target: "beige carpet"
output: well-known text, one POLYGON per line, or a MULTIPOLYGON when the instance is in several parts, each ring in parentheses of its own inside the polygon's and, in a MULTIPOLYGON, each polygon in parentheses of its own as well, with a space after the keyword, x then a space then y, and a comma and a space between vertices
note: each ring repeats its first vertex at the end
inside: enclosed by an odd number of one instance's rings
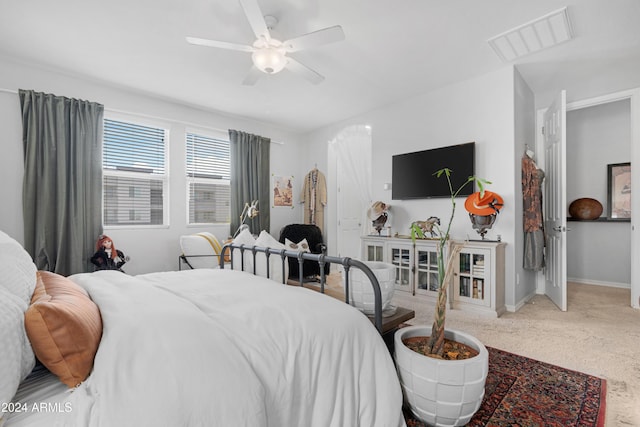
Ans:
MULTIPOLYGON (((607 382, 606 415, 606 426, 640 426, 640 311, 630 308, 630 290, 570 283, 568 287, 568 312, 562 312, 545 296, 537 295, 516 313, 506 313, 497 319, 484 317, 457 310, 449 310, 447 316, 447 327, 471 333, 489 346, 574 370, 605 378, 607 382)), ((432 324, 433 305, 423 299, 396 292, 393 300, 395 304, 415 310, 416 318, 407 323, 416 324, 432 324)))

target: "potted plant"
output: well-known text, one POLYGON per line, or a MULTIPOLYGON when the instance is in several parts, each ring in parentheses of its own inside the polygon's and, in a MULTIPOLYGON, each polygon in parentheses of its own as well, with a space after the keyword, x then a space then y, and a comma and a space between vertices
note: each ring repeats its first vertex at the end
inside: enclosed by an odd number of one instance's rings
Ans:
MULTIPOLYGON (((484 386, 488 370, 488 352, 482 343, 472 336, 459 331, 445 329, 445 323, 447 303, 447 287, 454 269, 454 262, 463 245, 450 243, 449 235, 456 208, 456 197, 466 185, 475 182, 482 196, 484 192, 484 185, 491 182, 473 176, 468 178, 460 187, 454 190, 451 183, 451 169, 445 168, 434 173, 438 177, 446 177, 450 189, 451 213, 445 229, 441 228, 439 222, 432 222, 438 244, 437 253, 439 287, 433 323, 430 329, 427 325, 413 326, 399 329, 395 335, 395 357, 401 384, 406 401, 415 416, 430 425, 443 426, 458 426, 465 425, 479 408, 484 394, 484 386)), ((411 227, 412 240, 425 237, 423 230, 415 223, 411 227)))

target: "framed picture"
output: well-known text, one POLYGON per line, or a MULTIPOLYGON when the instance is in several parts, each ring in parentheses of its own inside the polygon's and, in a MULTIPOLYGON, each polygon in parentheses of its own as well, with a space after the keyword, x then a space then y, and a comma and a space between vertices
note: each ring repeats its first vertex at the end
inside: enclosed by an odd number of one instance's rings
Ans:
POLYGON ((610 164, 607 166, 608 196, 608 217, 612 219, 631 219, 631 163, 619 163, 617 164, 610 164))
POLYGON ((293 176, 281 176, 273 174, 272 173, 273 207, 286 207, 293 208, 293 193, 292 191, 293 185, 292 186, 293 176))

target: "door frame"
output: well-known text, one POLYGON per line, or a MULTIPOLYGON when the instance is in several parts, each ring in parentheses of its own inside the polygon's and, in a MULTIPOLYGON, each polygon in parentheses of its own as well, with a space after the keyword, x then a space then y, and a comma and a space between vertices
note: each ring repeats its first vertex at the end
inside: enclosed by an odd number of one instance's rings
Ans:
MULTIPOLYGON (((620 91, 600 96, 567 103, 566 108, 567 112, 628 99, 630 103, 630 160, 633 164, 640 165, 640 87, 628 90, 620 91)), ((632 197, 631 237, 630 260, 638 259, 640 255, 640 234, 636 230, 640 216, 640 197, 632 197)), ((632 308, 640 309, 640 267, 637 263, 631 262, 630 304, 632 308)), ((536 155, 538 159, 543 158, 542 148, 544 135, 542 133, 543 120, 545 108, 536 111, 536 155)), ((632 182, 634 187, 640 188, 640 167, 632 168, 632 182)), ((544 294, 545 282, 544 273, 539 273, 537 279, 537 293, 544 294)))

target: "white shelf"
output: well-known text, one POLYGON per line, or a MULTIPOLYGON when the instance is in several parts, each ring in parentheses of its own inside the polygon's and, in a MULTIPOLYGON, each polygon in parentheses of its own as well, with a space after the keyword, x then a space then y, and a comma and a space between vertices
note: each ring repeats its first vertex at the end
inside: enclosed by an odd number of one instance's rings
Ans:
MULTIPOLYGON (((466 241, 455 262, 455 272, 449 287, 449 296, 451 308, 498 316, 506 311, 504 299, 505 242, 466 241)), ((363 236, 362 241, 362 252, 364 261, 380 261, 394 264, 396 271, 396 290, 433 299, 437 299, 438 279, 437 250, 438 241, 429 239, 413 241, 409 238, 370 236, 363 236)))
POLYGON ((454 273, 451 286, 453 291, 452 302, 452 308, 489 314, 498 317, 506 310, 504 296, 504 272, 505 266, 504 251, 505 243, 499 242, 475 242, 464 242, 464 246, 454 261, 454 273))
POLYGON ((435 298, 437 296, 438 280, 437 253, 437 240, 419 240, 414 244, 410 238, 402 238, 371 236, 363 236, 362 241, 362 252, 364 261, 374 261, 371 256, 372 253, 378 253, 380 247, 383 255, 381 261, 393 264, 396 268, 396 290, 414 295, 418 294, 425 295, 435 298))

